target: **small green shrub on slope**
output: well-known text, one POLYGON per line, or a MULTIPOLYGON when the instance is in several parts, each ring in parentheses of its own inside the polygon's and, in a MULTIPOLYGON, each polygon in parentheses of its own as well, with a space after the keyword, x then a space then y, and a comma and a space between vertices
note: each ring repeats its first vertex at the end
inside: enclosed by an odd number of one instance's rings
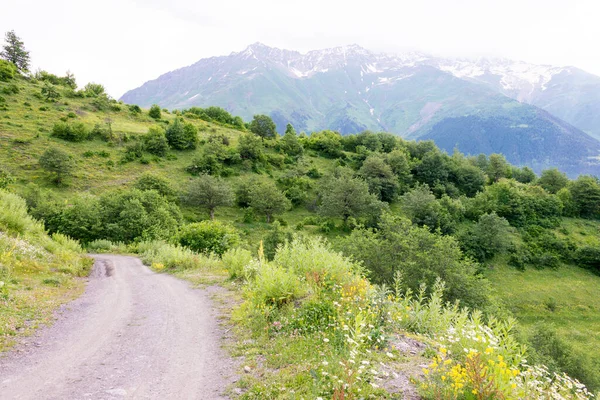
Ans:
POLYGON ((222 255, 225 251, 236 246, 240 240, 239 235, 233 226, 218 221, 214 221, 204 221, 183 226, 177 236, 178 243, 182 246, 190 249, 198 253, 222 255))

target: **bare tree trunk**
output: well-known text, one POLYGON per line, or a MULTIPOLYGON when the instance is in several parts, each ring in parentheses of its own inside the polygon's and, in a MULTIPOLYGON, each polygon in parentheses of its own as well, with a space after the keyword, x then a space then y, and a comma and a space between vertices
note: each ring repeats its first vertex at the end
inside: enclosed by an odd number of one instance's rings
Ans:
POLYGON ((213 220, 214 220, 214 215, 215 211, 214 208, 211 208, 210 211, 210 219, 213 220))

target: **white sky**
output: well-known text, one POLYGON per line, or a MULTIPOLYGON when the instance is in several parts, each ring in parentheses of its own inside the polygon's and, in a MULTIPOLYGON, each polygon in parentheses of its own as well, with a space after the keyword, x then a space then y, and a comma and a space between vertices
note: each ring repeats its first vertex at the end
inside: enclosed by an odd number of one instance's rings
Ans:
POLYGON ((191 64, 202 58, 238 51, 257 41, 276 47, 305 51, 355 43, 374 51, 397 52, 408 49, 423 51, 434 55, 467 57, 488 56, 506 57, 536 63, 575 66, 600 76, 600 0, 372 0, 359 2, 350 0, 307 0, 291 2, 284 0, 201 1, 187 0, 36 0, 3 1, 0 14, 0 33, 14 29, 31 52, 33 69, 41 68, 60 75, 71 69, 81 86, 90 81, 104 84, 111 95, 117 99, 126 91, 171 70, 191 64))

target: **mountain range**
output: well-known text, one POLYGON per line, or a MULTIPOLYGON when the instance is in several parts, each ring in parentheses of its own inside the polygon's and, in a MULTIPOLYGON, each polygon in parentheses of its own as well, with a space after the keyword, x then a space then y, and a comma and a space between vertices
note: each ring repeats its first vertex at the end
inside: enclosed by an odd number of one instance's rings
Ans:
POLYGON ((475 60, 440 58, 417 52, 411 52, 398 55, 375 53, 356 45, 300 53, 255 43, 242 51, 223 56, 203 59, 190 66, 167 73, 123 95, 122 101, 147 107, 154 104, 173 109, 214 105, 222 107, 246 120, 259 113, 270 114, 281 132, 289 121, 300 131, 331 129, 346 134, 365 130, 386 131, 413 139, 433 139, 441 147, 450 152, 455 148, 470 154, 501 152, 513 163, 532 166, 536 171, 556 166, 573 175, 584 173, 600 174, 600 142, 593 137, 600 138, 600 78, 573 67, 542 66, 504 59, 479 59, 475 60))

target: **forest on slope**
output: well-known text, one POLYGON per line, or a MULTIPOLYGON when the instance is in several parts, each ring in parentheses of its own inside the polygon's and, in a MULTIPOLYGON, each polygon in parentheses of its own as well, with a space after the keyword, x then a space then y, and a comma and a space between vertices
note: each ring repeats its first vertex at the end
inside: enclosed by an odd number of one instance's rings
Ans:
MULTIPOLYGON (((361 265, 372 284, 395 286, 417 294, 424 283, 432 295, 438 278, 445 282, 444 300, 484 311, 484 315, 515 316, 521 321, 520 339, 530 347, 529 361, 544 363, 553 371, 565 371, 595 389, 600 388, 598 360, 598 303, 594 295, 600 283, 600 223, 600 184, 595 176, 583 176, 571 181, 561 171, 550 169, 537 176, 531 169, 512 166, 499 154, 469 157, 457 152, 449 156, 430 141, 407 141, 386 133, 364 132, 346 137, 330 130, 299 136, 290 124, 280 138, 270 117, 258 115, 248 123, 218 107, 168 111, 154 105, 149 111, 111 99, 100 84, 89 84, 78 91, 73 74, 61 77, 42 71, 21 75, 12 64, 0 60, 0 144, 1 186, 24 197, 29 211, 52 234, 69 236, 94 250, 112 244, 163 240, 201 253, 221 255, 240 245, 254 252, 260 247, 268 261, 274 259, 277 249, 296 238, 325 237, 334 248, 361 265)), ((7 290, 16 290, 22 283, 8 281, 7 290)))

